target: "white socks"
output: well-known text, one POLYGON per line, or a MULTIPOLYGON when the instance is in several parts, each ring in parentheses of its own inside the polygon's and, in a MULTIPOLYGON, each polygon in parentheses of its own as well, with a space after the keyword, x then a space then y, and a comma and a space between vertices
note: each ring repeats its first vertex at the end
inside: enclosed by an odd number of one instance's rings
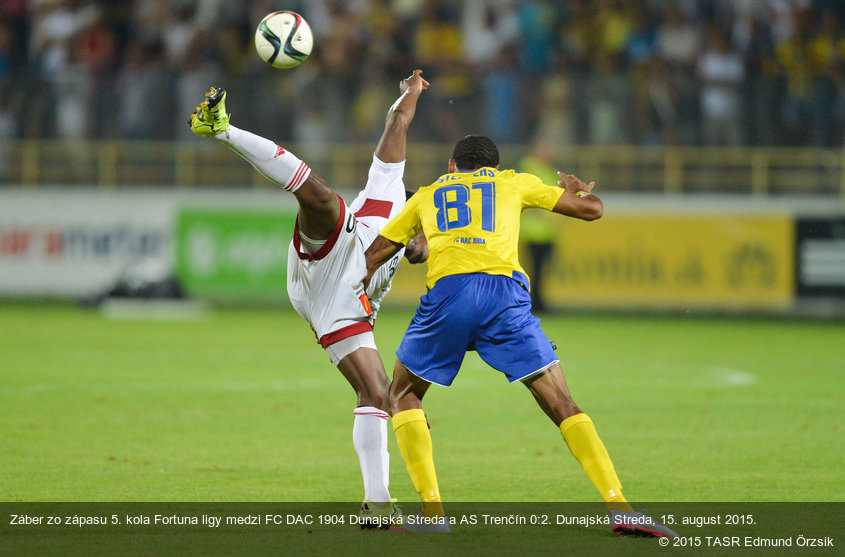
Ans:
POLYGON ((357 407, 354 412, 355 417, 353 427, 353 444, 359 459, 364 483, 365 499, 378 503, 388 503, 391 499, 388 489, 389 479, 389 455, 387 449, 387 425, 388 413, 375 407, 357 407))
POLYGON ((253 165, 257 171, 273 182, 277 183, 290 193, 298 190, 310 174, 311 170, 306 164, 294 155, 269 140, 249 132, 230 125, 227 130, 214 137, 225 144, 253 165))

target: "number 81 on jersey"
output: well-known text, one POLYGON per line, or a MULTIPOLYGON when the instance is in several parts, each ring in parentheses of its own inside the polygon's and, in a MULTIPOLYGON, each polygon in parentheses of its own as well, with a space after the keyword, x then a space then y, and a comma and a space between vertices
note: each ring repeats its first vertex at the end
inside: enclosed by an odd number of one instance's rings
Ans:
POLYGON ((491 182, 477 182, 470 186, 459 184, 440 187, 434 193, 433 197, 434 205, 437 210, 436 219, 438 229, 443 232, 454 229, 469 226, 473 221, 473 215, 469 203, 472 196, 481 195, 481 229, 490 232, 494 231, 495 215, 495 184, 491 182))

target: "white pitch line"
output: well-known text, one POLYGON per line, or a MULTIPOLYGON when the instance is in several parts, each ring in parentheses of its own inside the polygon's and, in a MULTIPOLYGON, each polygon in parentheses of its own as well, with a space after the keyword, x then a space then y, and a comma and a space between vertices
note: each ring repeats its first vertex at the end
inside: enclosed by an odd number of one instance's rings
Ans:
POLYGON ((758 380, 757 374, 752 373, 725 367, 709 366, 711 367, 704 368, 714 375, 718 382, 722 382, 726 386, 746 386, 755 384, 758 380))
POLYGON ((307 379, 295 380, 257 381, 252 382, 244 381, 179 382, 167 383, 158 382, 144 383, 139 382, 89 385, 50 383, 41 383, 25 385, 0 387, 0 395, 19 395, 74 392, 74 393, 85 392, 93 394, 118 394, 139 392, 222 392, 305 391, 323 389, 336 381, 307 379))
POLYGON ((632 381, 638 381, 648 380, 650 385, 657 388, 667 388, 671 389, 680 387, 711 388, 734 388, 752 386, 760 380, 758 374, 725 366, 712 365, 696 366, 685 364, 672 364, 664 362, 653 362, 650 366, 651 373, 631 374, 632 381))

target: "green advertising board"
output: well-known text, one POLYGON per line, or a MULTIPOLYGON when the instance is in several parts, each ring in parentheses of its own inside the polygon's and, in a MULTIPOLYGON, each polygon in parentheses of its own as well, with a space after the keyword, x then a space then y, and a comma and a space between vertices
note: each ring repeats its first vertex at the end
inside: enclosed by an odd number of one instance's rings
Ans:
POLYGON ((288 248, 292 238, 296 214, 293 210, 272 209, 185 208, 178 213, 174 237, 175 267, 180 281, 191 295, 200 297, 269 300, 286 300, 286 268, 288 248))

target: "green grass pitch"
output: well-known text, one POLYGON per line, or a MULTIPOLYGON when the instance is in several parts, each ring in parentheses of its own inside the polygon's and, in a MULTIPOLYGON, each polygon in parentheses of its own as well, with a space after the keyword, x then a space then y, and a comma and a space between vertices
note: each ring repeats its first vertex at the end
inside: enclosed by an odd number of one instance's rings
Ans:
MULTIPOLYGON (((363 494, 357 459, 350 440, 355 394, 316 343, 308 326, 289 309, 214 309, 208 318, 192 321, 109 320, 98 313, 61 305, 7 304, 0 309, 0 501, 300 502, 361 501, 363 494)), ((561 314, 542 318, 543 328, 555 342, 574 399, 595 421, 630 500, 663 502, 778 501, 845 501, 843 414, 845 326, 840 322, 561 314)), ((452 388, 431 387, 424 403, 430 422, 440 486, 445 501, 595 501, 599 498, 553 426, 522 385, 512 385, 470 353, 452 388)), ((393 369, 394 351, 414 310, 391 310, 381 314, 375 332, 387 370, 393 369)), ((418 501, 390 432, 391 490, 400 501, 418 501)))

